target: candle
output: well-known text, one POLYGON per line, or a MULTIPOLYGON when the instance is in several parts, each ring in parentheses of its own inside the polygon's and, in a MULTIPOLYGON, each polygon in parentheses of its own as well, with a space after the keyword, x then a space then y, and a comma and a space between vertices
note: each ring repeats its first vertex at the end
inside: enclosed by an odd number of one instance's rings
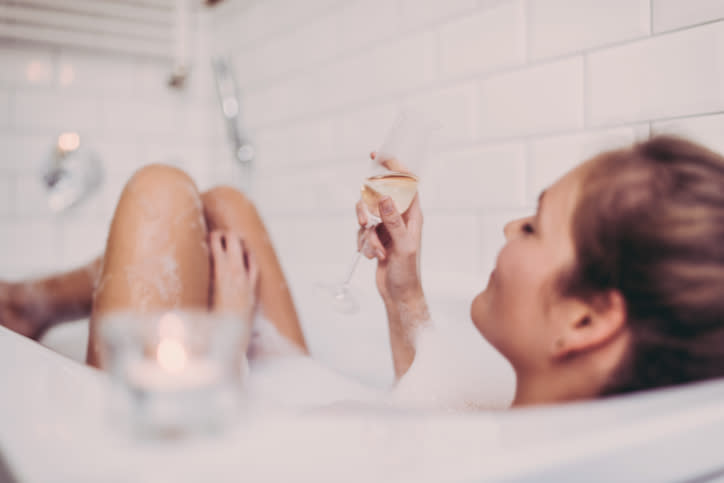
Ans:
POLYGON ((193 390, 210 386, 218 382, 221 377, 221 372, 218 364, 208 360, 190 359, 181 341, 173 338, 164 338, 158 345, 156 352, 156 359, 143 359, 130 362, 127 368, 127 379, 131 385, 138 389, 166 392, 193 390))
POLYGON ((149 391, 168 392, 194 390, 212 386, 221 379, 221 371, 217 364, 207 361, 190 360, 182 370, 175 372, 168 371, 154 361, 144 359, 130 362, 126 374, 129 384, 135 388, 149 391))
POLYGON ((174 438, 188 434, 214 432, 221 430, 234 421, 240 408, 241 396, 237 365, 239 344, 235 342, 240 333, 237 320, 204 313, 173 311, 145 316, 134 314, 109 320, 104 333, 115 350, 108 353, 115 358, 107 364, 113 368, 119 390, 112 393, 113 419, 122 427, 130 429, 134 435, 145 437, 174 438))

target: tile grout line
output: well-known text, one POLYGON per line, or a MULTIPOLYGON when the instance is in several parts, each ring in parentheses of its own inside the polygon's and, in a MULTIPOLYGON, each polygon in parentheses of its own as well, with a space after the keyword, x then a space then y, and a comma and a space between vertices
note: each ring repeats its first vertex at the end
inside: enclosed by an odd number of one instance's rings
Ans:
MULTIPOLYGON (((588 55, 664 36, 690 30, 718 23, 724 24, 724 19, 717 19, 650 35, 632 37, 627 39, 603 44, 587 49, 567 52, 553 56, 538 58, 531 58, 530 53, 528 53, 526 62, 515 64, 511 66, 496 70, 487 70, 483 69, 474 74, 469 74, 479 80, 483 80, 524 70, 538 66, 542 66, 582 55, 588 55)), ((286 73, 293 75, 277 76, 259 80, 257 84, 246 85, 245 89, 250 89, 251 91, 269 89, 269 83, 278 84, 302 78, 312 72, 317 72, 321 68, 334 65, 335 61, 346 57, 346 53, 342 53, 333 57, 310 65, 298 70, 286 73)), ((392 43, 401 41, 422 33, 422 30, 404 33, 395 37, 392 43)), ((367 53, 388 44, 381 42, 365 49, 356 50, 356 55, 367 53)), ((466 76, 457 77, 441 78, 442 82, 455 82, 469 77, 466 76)))

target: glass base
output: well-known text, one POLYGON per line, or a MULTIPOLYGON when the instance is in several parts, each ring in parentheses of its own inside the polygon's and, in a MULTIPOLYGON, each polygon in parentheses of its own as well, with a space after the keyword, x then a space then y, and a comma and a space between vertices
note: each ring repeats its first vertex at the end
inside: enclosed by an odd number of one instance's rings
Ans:
POLYGON ((115 393, 110 415, 116 424, 131 436, 146 439, 180 439, 205 434, 217 434, 234 425, 240 417, 241 399, 241 392, 235 384, 224 384, 192 390, 167 392, 149 390, 120 384, 115 393))
POLYGON ((360 311, 360 307, 356 299, 350 290, 350 288, 340 284, 334 284, 318 283, 317 287, 322 294, 327 298, 335 311, 344 314, 354 314, 360 311))

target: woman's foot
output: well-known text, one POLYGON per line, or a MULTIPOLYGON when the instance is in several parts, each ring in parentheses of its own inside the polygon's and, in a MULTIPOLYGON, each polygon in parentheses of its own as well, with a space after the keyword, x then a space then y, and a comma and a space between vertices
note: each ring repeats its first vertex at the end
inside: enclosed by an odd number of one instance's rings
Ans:
POLYGON ((33 300, 33 297, 29 297, 30 292, 27 288, 20 284, 11 283, 0 281, 0 325, 32 339, 39 340, 50 325, 50 321, 41 316, 43 300, 33 300))

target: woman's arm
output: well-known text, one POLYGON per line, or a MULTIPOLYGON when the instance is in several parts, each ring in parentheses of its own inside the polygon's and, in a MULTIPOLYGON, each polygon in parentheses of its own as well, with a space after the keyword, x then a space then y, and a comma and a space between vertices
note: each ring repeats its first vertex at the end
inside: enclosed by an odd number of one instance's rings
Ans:
POLYGON ((416 355, 415 336, 418 330, 429 323, 429 313, 424 296, 421 291, 418 296, 408 300, 390 301, 385 301, 387 313, 394 368, 397 381, 406 374, 416 355))
MULTIPOLYGON (((418 197, 416 196, 409 208, 402 216, 398 213, 392 200, 388 197, 380 201, 380 214, 383 222, 377 229, 366 234, 367 240, 366 245, 361 242, 364 229, 360 230, 360 243, 364 255, 369 258, 377 258, 378 264, 376 276, 377 286, 385 304, 389 325, 390 340, 396 377, 398 379, 406 373, 415 357, 415 335, 418 329, 430 323, 430 318, 420 279, 419 264, 421 234, 423 218, 418 197)), ((364 227, 367 222, 367 215, 360 202, 357 206, 358 222, 364 227)))

